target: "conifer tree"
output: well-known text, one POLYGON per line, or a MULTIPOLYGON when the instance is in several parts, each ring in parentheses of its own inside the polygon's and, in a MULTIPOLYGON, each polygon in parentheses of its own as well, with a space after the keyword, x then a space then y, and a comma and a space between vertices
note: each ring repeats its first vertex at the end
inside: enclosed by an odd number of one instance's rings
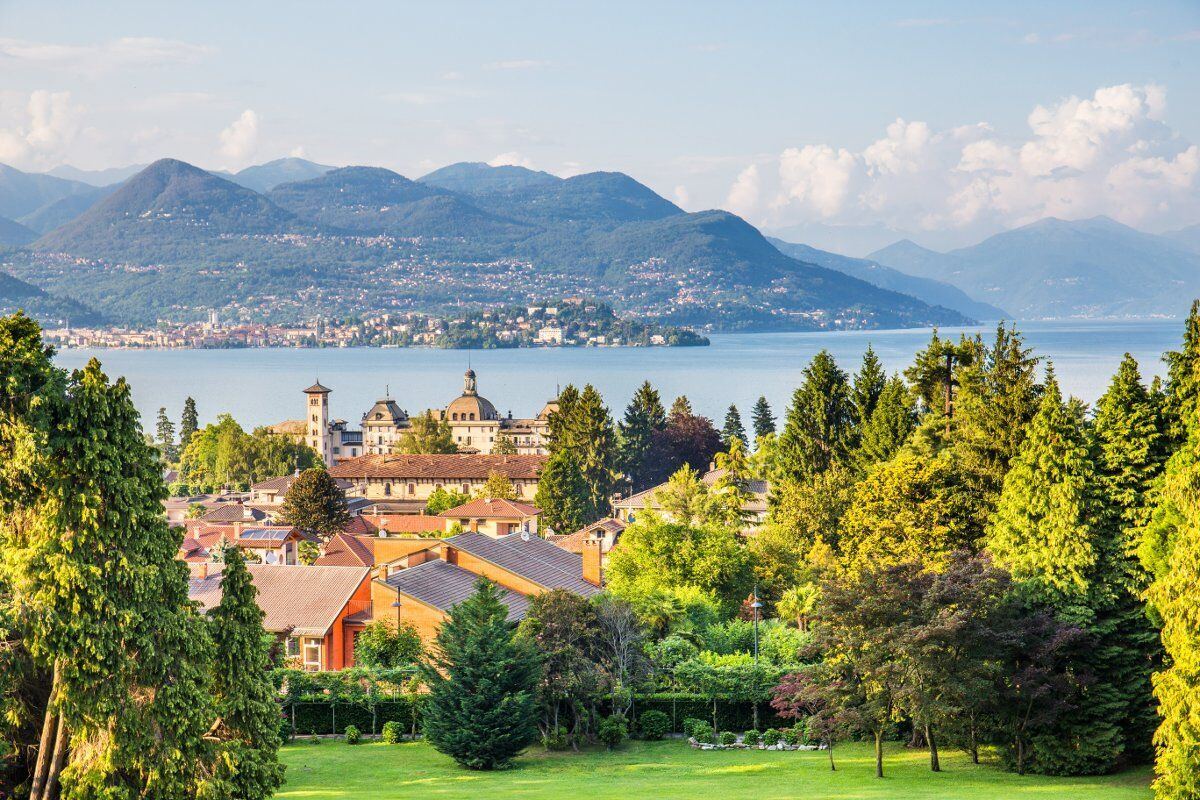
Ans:
POLYGON ((869 344, 864 354, 862 366, 854 378, 851 399, 854 406, 856 423, 861 426, 870 419, 883 392, 887 381, 887 377, 879 360, 872 348, 869 344))
POLYGON ((347 507, 345 492, 324 468, 316 467, 304 471, 293 481, 286 494, 280 510, 280 521, 326 540, 344 528, 350 519, 347 507))
POLYGON ((198 430, 198 417, 195 400, 189 396, 185 401, 181 418, 179 433, 179 452, 182 453, 187 447, 192 437, 198 430))
POLYGON ((1167 389, 1164 410, 1168 438, 1176 446, 1181 446, 1187 437, 1193 419, 1198 411, 1197 403, 1200 398, 1200 300, 1194 300, 1189 314, 1185 322, 1182 346, 1179 351, 1168 352, 1164 358, 1168 365, 1167 389))
POLYGON ((859 448, 856 454, 858 466, 863 469, 890 459, 905 445, 916 426, 916 419, 910 394, 898 375, 887 380, 871 415, 862 425, 859 436, 859 448))
POLYGON ((161 454, 162 460, 169 464, 178 461, 178 449, 175 442, 174 426, 166 414, 166 408, 159 408, 156 423, 156 444, 161 454))
POLYGON ((576 419, 575 410, 579 401, 580 393, 574 385, 568 385, 560 391, 556 401, 557 408, 550 413, 547 421, 549 449, 552 453, 561 448, 567 448, 575 446, 577 439, 573 428, 576 419))
POLYGON ((729 449, 731 442, 736 439, 742 442, 746 442, 746 432, 736 405, 731 404, 727 410, 721 434, 721 443, 723 448, 729 449))
POLYGON ((760 396, 754 406, 752 414, 752 424, 754 432, 756 446, 758 439, 776 433, 776 422, 775 417, 765 396, 760 396))
POLYGON ((540 476, 534 502, 541 512, 539 525, 558 534, 572 533, 588 523, 589 499, 588 489, 572 451, 560 450, 550 456, 540 476))
POLYGON ((636 492, 648 487, 646 479, 646 461, 651 449, 655 433, 666 428, 666 414, 657 391, 646 381, 638 388, 626 409, 623 419, 618 425, 618 469, 627 476, 636 492))
POLYGON ((214 647, 211 689, 216 708, 217 725, 213 733, 218 740, 213 757, 211 797, 233 800, 260 800, 270 797, 283 783, 284 767, 278 763, 279 735, 279 709, 275 699, 276 691, 270 676, 266 638, 262 623, 264 616, 255 599, 257 593, 239 547, 229 547, 224 550, 220 603, 209 613, 209 626, 214 647))
POLYGON ((450 425, 447 421, 434 418, 432 412, 428 411, 423 414, 410 418, 410 425, 393 447, 394 452, 404 454, 451 454, 457 452, 458 448, 454 441, 450 425))
POLYGON ((578 406, 575 412, 576 452, 580 470, 588 489, 588 522, 606 515, 609 511, 611 494, 617 483, 616 460, 617 454, 615 429, 609 411, 604 405, 601 394, 589 383, 580 395, 578 406))
POLYGON ((468 769, 489 770, 510 766, 512 759, 537 739, 537 697, 542 668, 533 643, 527 638, 514 636, 513 625, 507 621, 509 610, 502 600, 505 591, 482 577, 476 584, 476 593, 453 608, 436 635, 435 646, 420 670, 430 693, 425 706, 425 736, 435 748, 468 769))
POLYGON ((504 433, 499 433, 496 437, 491 450, 491 454, 504 455, 514 455, 518 453, 517 445, 512 437, 504 433))
POLYGON ((829 352, 822 349, 804 371, 804 382, 794 393, 792 403, 788 410, 784 429, 779 438, 776 456, 776 469, 781 480, 804 480, 827 469, 831 464, 844 462, 852 444, 854 411, 847 376, 838 366, 829 352))

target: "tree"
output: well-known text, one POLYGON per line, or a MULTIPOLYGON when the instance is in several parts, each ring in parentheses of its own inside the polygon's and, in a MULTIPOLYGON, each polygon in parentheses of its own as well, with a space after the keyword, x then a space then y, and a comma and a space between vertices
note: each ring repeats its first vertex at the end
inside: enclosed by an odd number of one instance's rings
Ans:
POLYGON ((840 545, 842 520, 852 501, 855 487, 854 475, 845 467, 836 465, 806 482, 786 482, 774 487, 767 524, 747 544, 753 555, 757 576, 768 597, 776 598, 790 587, 814 580, 813 554, 830 553, 840 545))
POLYGON ((456 453, 458 449, 454 441, 448 421, 435 419, 431 411, 427 411, 409 420, 410 427, 401 436, 394 446, 394 452, 402 454, 447 454, 456 453))
POLYGON ((721 434, 721 441, 722 447, 728 449, 732 440, 737 439, 743 443, 747 441, 746 432, 736 405, 731 404, 727 410, 721 434))
POLYGON ((1168 366, 1167 389, 1164 406, 1165 426, 1168 439, 1176 446, 1182 446, 1186 440, 1197 411, 1197 403, 1200 398, 1200 300, 1193 300, 1190 312, 1185 322, 1181 350, 1166 353, 1164 358, 1168 366))
POLYGON ((223 414, 218 417, 217 422, 206 426, 192 436, 180 459, 180 479, 188 485, 206 490, 228 486, 246 488, 252 483, 316 466, 321 463, 320 456, 311 448, 288 437, 280 436, 260 427, 248 435, 232 417, 223 414))
POLYGON ((983 347, 978 338, 970 339, 963 335, 957 343, 940 338, 935 328, 928 346, 916 354, 913 364, 905 370, 905 375, 911 385, 923 415, 935 415, 941 425, 948 427, 954 414, 954 406, 960 384, 960 375, 963 368, 972 366, 980 359, 983 347))
POLYGON ((810 734, 826 745, 831 771, 836 771, 834 748, 836 742, 854 732, 860 727, 856 708, 859 695, 848 687, 830 666, 821 663, 813 672, 798 672, 785 675, 772 690, 771 706, 781 718, 804 722, 810 734))
POLYGON ((533 597, 526 617, 519 626, 519 634, 530 639, 540 653, 543 667, 539 693, 544 716, 542 726, 543 736, 557 732, 564 719, 564 713, 570 716, 572 743, 576 743, 588 724, 588 708, 599 687, 600 679, 596 662, 599 631, 595 608, 584 598, 562 589, 556 589, 533 597))
POLYGON ((679 395, 673 402, 671 407, 669 416, 681 417, 694 415, 693 409, 689 399, 684 395, 679 395))
POLYGON ((851 401, 854 408, 854 418, 857 425, 862 426, 872 417, 886 385, 887 377, 879 360, 872 347, 868 344, 860 370, 855 374, 851 394, 851 401))
POLYGON ((507 434, 499 433, 496 437, 491 450, 491 454, 506 455, 514 455, 518 453, 517 445, 513 438, 507 434))
POLYGON ((316 535, 323 540, 327 540, 346 526, 350 519, 344 491, 325 469, 311 468, 303 472, 293 481, 284 498, 279 517, 282 523, 316 535))
POLYGON ((776 433, 776 421, 769 404, 765 396, 760 396, 754 406, 752 416, 752 424, 754 432, 756 446, 759 439, 776 433))
POLYGON ((395 621, 375 620, 367 625, 355 636, 354 643, 355 662, 361 666, 388 669, 408 666, 419 662, 424 650, 420 634, 411 623, 401 622, 398 626, 395 621))
POLYGON ((617 443, 616 432, 610 415, 598 391, 589 383, 581 393, 570 385, 560 393, 558 410, 551 413, 549 421, 550 447, 552 455, 561 451, 568 451, 574 459, 586 489, 585 521, 590 522, 605 516, 610 509, 610 497, 617 480, 617 443))
POLYGON ((279 709, 275 699, 276 691, 270 676, 267 640, 262 624, 264 616, 255 599, 257 593, 239 548, 229 546, 224 553, 221 581, 221 600, 208 616, 213 645, 212 693, 217 715, 216 736, 219 740, 213 759, 213 797, 252 800, 271 797, 284 781, 284 767, 278 762, 279 736, 279 709))
POLYGON ((660 484, 684 465, 700 472, 707 472, 715 455, 721 448, 720 435, 709 418, 692 414, 685 398, 679 398, 685 402, 675 401, 664 430, 654 432, 647 468, 644 472, 645 479, 652 485, 660 484))
POLYGON ((448 490, 443 487, 439 486, 432 491, 427 499, 425 513, 435 516, 445 511, 467 503, 470 499, 469 495, 453 490, 448 490))
POLYGON ((588 515, 590 504, 588 488, 573 454, 567 450, 561 450, 551 455, 539 477, 538 487, 534 500, 535 505, 541 510, 540 525, 561 534, 570 533, 580 529, 589 522, 588 515))
POLYGON ((186 449, 192 437, 198 431, 198 416, 195 402, 193 398, 189 396, 185 401, 181 418, 179 433, 179 442, 178 447, 180 454, 186 449))
POLYGON ((513 636, 513 627, 507 620, 509 609, 502 600, 504 590, 481 577, 472 596, 453 607, 437 633, 434 646, 420 670, 429 691, 425 709, 425 736, 438 751, 450 756, 463 767, 476 770, 507 768, 515 756, 537 739, 537 695, 541 669, 537 652, 529 640, 513 636))
POLYGON ((516 489, 511 480, 501 472, 490 471, 484 484, 476 493, 476 498, 484 498, 514 500, 519 499, 516 489))
POLYGON ((864 470, 890 459, 905 445, 916 426, 916 416, 911 404, 910 395, 899 376, 894 376, 885 383, 870 416, 862 424, 859 434, 859 443, 856 459, 858 467, 864 470))
POLYGON ((623 419, 618 425, 618 468, 628 479, 634 491, 641 491, 650 486, 646 479, 648 458, 655 433, 663 430, 666 425, 666 414, 657 391, 646 381, 638 388, 626 409, 623 419))
POLYGON ((597 653, 602 679, 601 688, 608 692, 614 713, 627 717, 633 702, 633 693, 650 675, 651 665, 646 654, 645 633, 630 603, 619 598, 602 594, 597 597, 594 605, 597 624, 597 653))
POLYGON ((804 371, 804 382, 795 392, 787 413, 784 429, 779 438, 776 466, 777 478, 781 480, 804 480, 827 469, 834 463, 844 463, 853 442, 854 409, 846 374, 838 368, 831 354, 822 349, 804 371))
POLYGON ((166 464, 175 463, 178 459, 179 452, 175 442, 173 422, 167 417, 165 408, 160 408, 157 415, 156 426, 156 444, 161 454, 162 459, 166 464))

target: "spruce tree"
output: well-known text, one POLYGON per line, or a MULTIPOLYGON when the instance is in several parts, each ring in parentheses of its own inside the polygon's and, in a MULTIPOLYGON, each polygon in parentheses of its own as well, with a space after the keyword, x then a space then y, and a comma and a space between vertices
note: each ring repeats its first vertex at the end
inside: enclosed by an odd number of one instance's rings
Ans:
POLYGON ((736 405, 731 404, 727 410, 721 434, 721 443, 723 448, 728 450, 732 442, 735 438, 743 443, 747 442, 746 432, 736 405))
POLYGON ((564 446, 572 452, 588 490, 587 521, 592 521, 608 514, 611 494, 617 484, 616 460, 617 456, 616 433, 611 417, 599 393, 592 385, 588 384, 572 404, 569 414, 563 417, 565 425, 564 446))
POLYGON ((858 425, 863 425, 870 419, 883 392, 887 381, 887 377, 879 360, 872 348, 869 344, 864 354, 862 366, 854 378, 851 397, 855 410, 855 419, 858 425))
POLYGON ((267 641, 262 622, 265 615, 255 600, 257 593, 239 547, 229 547, 224 550, 220 603, 209 613, 209 627, 214 647, 211 689, 218 721, 213 734, 218 741, 214 752, 212 797, 234 800, 260 800, 270 797, 283 783, 284 767, 278 763, 279 735, 279 708, 275 700, 276 690, 270 676, 267 641))
POLYGON ((758 439, 776 433, 776 421, 769 404, 765 396, 760 396, 754 406, 752 414, 752 424, 754 432, 756 446, 758 439))
POLYGON ((550 529, 559 534, 572 533, 588 523, 589 500, 588 489, 572 451, 561 450, 551 455, 539 476, 538 487, 534 502, 541 511, 539 526, 550 529))
POLYGON ((679 395, 673 402, 669 414, 670 417, 678 417, 693 416, 694 414, 690 400, 684 395, 679 395))
POLYGON ((174 426, 166 414, 166 408, 159 408, 156 423, 156 444, 161 454, 162 460, 169 464, 177 462, 179 451, 175 443, 174 426))
POLYGON ((316 467, 304 471, 293 481, 286 494, 279 515, 281 522, 317 536, 326 541, 346 526, 350 519, 344 491, 324 468, 316 467))
POLYGON ((863 469, 890 459, 904 446, 916 426, 916 418, 908 390, 899 376, 894 376, 886 382, 872 413, 860 429, 858 450, 856 456, 858 466, 863 469))
POLYGON ((557 408, 550 413, 547 421, 548 433, 548 446, 552 453, 563 448, 570 448, 576 446, 578 438, 574 429, 576 422, 575 411, 579 401, 580 394, 577 388, 571 384, 560 391, 556 401, 557 408))
POLYGON ((192 437, 198 430, 198 417, 195 400, 189 396, 185 401, 181 418, 179 433, 179 452, 182 453, 187 447, 192 437))
POLYGON ((1167 388, 1164 411, 1168 438, 1176 446, 1182 445, 1198 411, 1197 402, 1200 397, 1200 300, 1194 300, 1184 326, 1183 344, 1180 350, 1166 353, 1164 358, 1168 366, 1167 388))
POLYGON ((626 409, 623 419, 618 425, 618 467, 629 479, 636 492, 648 487, 645 477, 647 472, 646 461, 651 449, 655 432, 662 431, 666 425, 666 414, 657 391, 646 381, 638 388, 626 409))
POLYGON ((829 352, 822 349, 804 371, 804 382, 795 392, 786 417, 785 427, 779 438, 776 459, 778 478, 788 480, 804 480, 822 472, 834 463, 844 463, 851 447, 853 437, 854 409, 847 376, 838 366, 829 352))
POLYGON ((430 744, 468 769, 487 770, 509 767, 513 758, 538 738, 538 695, 541 667, 535 647, 527 637, 515 637, 512 623, 508 623, 508 608, 501 599, 504 591, 481 577, 472 596, 454 607, 436 635, 435 644, 420 672, 429 692, 425 706, 424 733, 430 744))

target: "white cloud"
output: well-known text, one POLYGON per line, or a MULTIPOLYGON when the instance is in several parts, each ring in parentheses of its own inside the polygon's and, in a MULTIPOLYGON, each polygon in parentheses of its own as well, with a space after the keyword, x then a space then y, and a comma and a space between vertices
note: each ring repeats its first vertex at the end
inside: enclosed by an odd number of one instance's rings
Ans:
POLYGON ((29 167, 52 166, 60 161, 80 131, 82 109, 72 104, 70 92, 52 92, 45 90, 37 90, 26 96, 10 93, 0 99, 0 162, 29 167))
POLYGON ((306 158, 306 151, 304 145, 298 145, 289 150, 289 156, 295 158, 306 158))
POLYGON ((193 63, 214 52, 211 47, 175 40, 150 37, 126 37, 89 45, 69 45, 0 37, 0 57, 42 65, 72 69, 102 70, 116 68, 132 68, 174 63, 193 63))
POLYGON ((497 155, 486 163, 493 167, 502 166, 518 166, 530 169, 534 169, 534 165, 531 159, 518 152, 508 152, 497 155))
POLYGON ((998 230, 1053 215, 1076 219, 1102 214, 1156 230, 1191 224, 1200 216, 1200 149, 1183 140, 1165 123, 1166 91, 1158 85, 1100 87, 1090 98, 1068 97, 1053 104, 1036 106, 1028 116, 1028 131, 1024 137, 1000 136, 985 122, 937 131, 923 121, 895 120, 880 138, 857 151, 824 143, 785 149, 766 169, 761 161, 741 173, 730 188, 727 206, 739 213, 759 212, 754 221, 775 228, 818 222, 843 226, 883 224, 898 230, 998 230))
POLYGON ((673 194, 676 205, 677 205, 685 209, 690 205, 690 193, 685 185, 678 185, 674 187, 673 194))
POLYGON ((257 114, 251 109, 246 109, 241 115, 219 134, 220 146, 220 153, 236 162, 244 161, 252 154, 257 144, 259 121, 257 114))
POLYGON ((530 59, 518 59, 516 60, 508 60, 493 62, 484 65, 484 69, 491 70, 521 70, 536 69, 549 66, 549 61, 530 59))

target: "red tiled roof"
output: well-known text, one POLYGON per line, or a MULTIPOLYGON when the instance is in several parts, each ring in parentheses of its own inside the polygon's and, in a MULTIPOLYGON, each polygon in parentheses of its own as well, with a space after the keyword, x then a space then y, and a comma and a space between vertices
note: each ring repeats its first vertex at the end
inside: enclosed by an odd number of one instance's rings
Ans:
POLYGON ((549 457, 540 455, 420 454, 389 454, 385 455, 366 455, 340 462, 328 470, 331 477, 348 479, 377 478, 403 479, 486 480, 490 473, 496 472, 512 480, 535 480, 549 457))
POLYGON ((344 533, 338 533, 333 536, 326 545, 323 555, 315 561, 316 566, 363 566, 370 567, 374 565, 374 554, 368 540, 344 533))
POLYGON ((462 517, 479 518, 521 518, 539 515, 541 510, 530 504, 505 499, 489 498, 479 498, 443 512, 439 516, 445 518, 458 518, 462 517))
POLYGON ((446 521, 439 516, 403 514, 404 515, 384 515, 362 517, 370 524, 376 526, 375 532, 382 530, 392 533, 424 533, 446 531, 446 521))

